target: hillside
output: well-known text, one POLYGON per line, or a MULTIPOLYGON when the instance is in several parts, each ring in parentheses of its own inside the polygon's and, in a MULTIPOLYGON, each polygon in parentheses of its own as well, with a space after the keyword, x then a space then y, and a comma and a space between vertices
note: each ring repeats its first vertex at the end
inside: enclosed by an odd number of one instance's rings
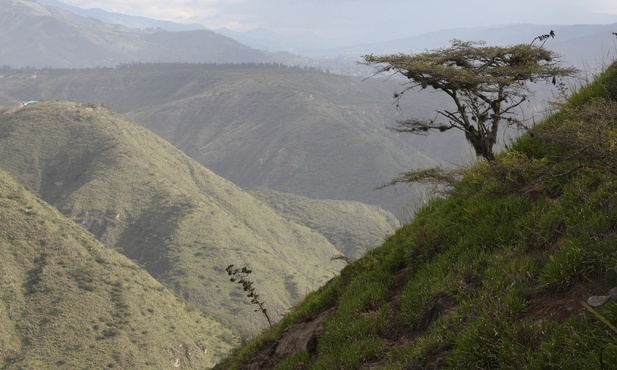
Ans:
POLYGON ((208 30, 196 30, 173 32, 156 29, 135 29, 117 25, 107 24, 89 17, 83 17, 51 5, 25 0, 5 0, 0 3, 0 42, 3 46, 0 56, 0 64, 16 67, 26 67, 85 68, 112 66, 124 63, 143 62, 237 63, 242 62, 274 62, 280 60, 275 55, 248 47, 229 38, 208 30))
MULTIPOLYGON (((465 152, 465 144, 444 135, 431 137, 399 136, 387 129, 400 117, 393 105, 392 94, 400 88, 397 83, 344 77, 309 69, 283 67, 276 65, 135 65, 112 69, 84 70, 39 70, 36 78, 29 78, 33 72, 6 71, 13 77, 0 80, 0 95, 13 98, 0 104, 8 105, 20 100, 64 99, 104 104, 144 125, 211 170, 247 190, 265 188, 312 198, 349 200, 378 205, 398 216, 405 214, 413 207, 400 200, 405 199, 412 203, 416 196, 416 190, 401 186, 396 193, 393 189, 374 190, 399 173, 410 169, 457 161, 465 152)), ((436 94, 429 94, 416 98, 410 108, 418 117, 429 117, 434 114, 436 94)))
POLYGON ((5 173, 0 171, 0 320, 0 369, 101 368, 171 368, 175 365, 184 368, 202 368, 213 365, 234 341, 231 332, 177 300, 172 293, 132 262, 98 242, 88 233, 37 197, 28 192, 5 173))
POLYGON ((462 170, 461 178, 445 198, 435 198, 416 213, 414 221, 402 227, 380 247, 346 267, 339 276, 304 300, 275 328, 240 348, 216 368, 225 369, 383 369, 433 368, 478 369, 483 368, 576 369, 613 368, 617 360, 616 332, 617 304, 613 301, 592 309, 586 302, 592 295, 607 295, 616 282, 604 279, 605 271, 617 264, 617 211, 615 196, 617 189, 617 68, 616 64, 588 86, 581 88, 555 115, 533 128, 533 135, 525 135, 493 163, 481 163, 462 170))
POLYGON ((340 253, 326 238, 314 231, 284 219, 267 206, 236 186, 204 168, 154 134, 124 117, 100 106, 58 101, 30 104, 12 113, 0 116, 0 167, 71 219, 82 225, 106 245, 112 247, 136 262, 171 290, 235 332, 246 334, 265 326, 265 320, 255 313, 240 288, 229 282, 225 268, 230 264, 254 268, 253 277, 262 296, 266 297, 271 315, 276 318, 301 297, 330 279, 343 264, 329 259, 340 253))
POLYGON ((378 207, 352 201, 324 200, 313 199, 291 194, 262 189, 250 193, 256 197, 265 202, 280 215, 287 219, 315 230, 326 237, 340 252, 340 254, 352 260, 359 258, 368 251, 381 244, 385 238, 393 233, 400 223, 392 215, 378 207))

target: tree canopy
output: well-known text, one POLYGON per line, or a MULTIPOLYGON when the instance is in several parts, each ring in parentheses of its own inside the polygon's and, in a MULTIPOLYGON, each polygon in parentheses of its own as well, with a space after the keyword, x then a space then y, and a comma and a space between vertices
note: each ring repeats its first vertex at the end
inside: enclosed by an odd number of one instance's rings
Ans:
MULTIPOLYGON (((576 68, 560 67, 559 54, 534 44, 519 44, 511 46, 486 46, 484 42, 452 40, 450 47, 432 50, 417 54, 396 54, 381 56, 365 55, 361 64, 376 67, 377 73, 389 73, 400 74, 409 80, 409 84, 399 93, 395 94, 397 104, 405 92, 418 88, 425 89, 429 87, 445 92, 455 102, 456 110, 437 109, 438 116, 433 120, 419 119, 400 120, 394 131, 426 134, 434 130, 443 132, 452 129, 461 130, 478 155, 490 161, 494 159, 493 148, 496 142, 498 130, 502 121, 509 125, 523 125, 522 121, 517 115, 515 111, 527 98, 532 92, 528 83, 543 81, 554 84, 561 77, 573 76, 577 72, 576 68)), ((551 31, 550 35, 540 36, 541 41, 555 34, 551 31)))

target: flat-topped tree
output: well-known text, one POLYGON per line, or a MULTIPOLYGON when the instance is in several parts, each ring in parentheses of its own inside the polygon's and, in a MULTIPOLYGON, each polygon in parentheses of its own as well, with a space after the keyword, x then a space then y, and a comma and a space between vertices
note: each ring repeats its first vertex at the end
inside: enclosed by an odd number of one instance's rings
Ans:
MULTIPOLYGON (((499 125, 503 120, 509 125, 523 125, 515 113, 515 108, 519 107, 531 93, 528 83, 544 81, 555 84, 557 78, 571 76, 578 71, 574 68, 565 68, 560 66, 559 55, 544 48, 543 45, 521 44, 510 46, 486 46, 484 42, 452 40, 450 47, 432 50, 417 54, 395 54, 383 56, 365 55, 361 64, 376 67, 378 73, 397 73, 409 79, 410 83, 400 93, 394 94, 397 104, 404 93, 416 88, 425 89, 429 87, 445 92, 455 103, 456 110, 437 110, 438 117, 432 120, 411 119, 399 121, 395 131, 419 134, 428 134, 431 130, 446 131, 452 129, 461 130, 478 155, 490 161, 494 159, 493 147, 496 142, 499 125)), ((544 41, 555 34, 551 31, 550 35, 545 35, 535 38, 544 41)))

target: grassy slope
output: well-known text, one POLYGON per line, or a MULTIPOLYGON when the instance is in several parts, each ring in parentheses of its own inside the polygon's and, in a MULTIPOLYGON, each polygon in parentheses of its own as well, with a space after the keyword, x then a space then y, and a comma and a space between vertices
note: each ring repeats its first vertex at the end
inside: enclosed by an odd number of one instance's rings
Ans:
POLYGON ((95 234, 98 239, 141 264, 147 271, 174 291, 232 329, 246 333, 264 326, 265 321, 255 313, 239 288, 230 283, 224 269, 229 264, 252 267, 254 271, 253 277, 273 316, 284 313, 286 308, 306 293, 328 280, 342 265, 329 259, 339 252, 321 235, 307 228, 283 219, 267 206, 229 182, 215 175, 146 129, 105 108, 68 102, 42 102, 27 106, 14 114, 0 117, 0 166, 48 202, 95 234))
MULTIPOLYGON (((239 368, 249 363, 258 367, 273 358, 283 340, 282 332, 324 315, 323 329, 308 345, 282 360, 274 358, 278 369, 334 369, 380 368, 395 369, 435 367, 464 368, 597 368, 614 364, 617 359, 616 333, 583 306, 587 297, 608 292, 603 272, 616 264, 617 186, 616 148, 617 136, 617 104, 609 97, 617 97, 617 66, 613 66, 591 85, 580 90, 559 113, 534 129, 536 135, 522 137, 510 152, 500 155, 493 167, 482 162, 469 170, 447 199, 435 199, 418 212, 414 221, 400 229, 380 247, 344 269, 339 277, 307 298, 275 329, 239 349, 218 367, 228 369, 239 368)), ((617 322, 617 304, 612 301, 595 312, 612 323, 617 322)))
MULTIPOLYGON (((415 193, 407 187, 400 187, 398 194, 390 189, 378 191, 373 190, 400 172, 419 167, 435 165, 441 161, 430 157, 438 155, 439 145, 426 145, 425 138, 398 137, 387 129, 398 116, 392 102, 392 92, 401 87, 397 84, 374 80, 364 80, 297 68, 279 68, 271 66, 145 65, 105 70, 63 71, 40 71, 36 79, 16 78, 0 80, 0 90, 18 99, 62 99, 105 104, 144 125, 208 168, 245 189, 264 187, 314 198, 354 200, 379 205, 398 215, 407 212, 409 207, 400 204, 401 195, 413 200, 415 193)), ((423 95, 414 100, 414 115, 432 117, 435 95, 423 95)), ((442 146, 458 154, 459 144, 449 145, 442 141, 442 146)))
POLYGON ((334 200, 320 200, 308 198, 292 194, 282 193, 270 190, 258 190, 250 193, 265 202, 278 213, 286 218, 315 230, 326 237, 343 255, 353 260, 359 258, 369 250, 381 244, 386 237, 392 234, 400 224, 393 215, 376 206, 372 206, 357 202, 334 200))
POLYGON ((0 369, 89 368, 170 368, 176 362, 183 367, 201 368, 212 365, 229 348, 219 337, 231 338, 232 334, 217 323, 204 317, 196 310, 191 311, 163 286, 127 258, 102 245, 84 230, 37 197, 28 192, 4 172, 0 172, 0 302, 0 369))

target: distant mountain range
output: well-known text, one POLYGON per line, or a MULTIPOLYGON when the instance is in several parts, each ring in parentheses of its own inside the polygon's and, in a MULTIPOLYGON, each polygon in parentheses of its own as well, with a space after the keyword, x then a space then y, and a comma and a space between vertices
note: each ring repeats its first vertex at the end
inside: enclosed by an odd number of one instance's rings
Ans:
POLYGON ((52 5, 70 12, 84 17, 96 19, 105 23, 111 24, 122 25, 129 28, 142 29, 158 29, 170 31, 187 31, 208 29, 203 25, 195 23, 191 24, 160 20, 139 16, 135 16, 119 13, 108 12, 99 8, 89 9, 85 9, 69 5, 57 0, 36 0, 40 3, 52 5))
POLYGON ((58 67, 81 68, 103 67, 136 62, 228 63, 249 62, 269 62, 292 61, 293 57, 273 54, 251 48, 229 38, 205 29, 176 32, 167 31, 160 29, 138 29, 106 23, 93 18, 87 18, 54 6, 26 0, 8 0, 0 3, 0 42, 3 46, 0 52, 0 65, 42 67, 58 67))
POLYGON ((313 66, 338 73, 367 76, 371 71, 355 64, 360 56, 367 54, 406 53, 447 46, 450 39, 483 40, 491 44, 527 43, 537 36, 554 30, 558 36, 546 45, 563 55, 566 62, 580 67, 596 70, 615 56, 615 37, 611 32, 617 32, 617 23, 604 25, 544 25, 518 24, 488 27, 450 29, 422 34, 378 43, 354 45, 340 47, 312 33, 287 35, 261 28, 243 32, 223 28, 212 31, 199 24, 185 24, 109 12, 99 9, 83 9, 65 4, 57 0, 43 0, 39 2, 23 0, 11 0, 0 4, 0 26, 5 31, 0 36, 3 48, 0 52, 0 64, 16 67, 26 66, 43 67, 100 67, 136 62, 232 63, 245 62, 269 62, 313 66))
POLYGON ((545 46, 559 53, 563 56, 566 63, 580 67, 606 65, 610 63, 617 53, 617 39, 613 32, 617 32, 617 23, 604 25, 546 25, 518 24, 489 27, 451 29, 423 34, 391 41, 320 51, 312 56, 332 56, 337 55, 341 58, 357 57, 368 54, 415 53, 434 48, 447 47, 452 39, 485 41, 490 45, 506 45, 524 43, 531 43, 535 37, 554 31, 556 35, 554 39, 547 40, 545 46))

